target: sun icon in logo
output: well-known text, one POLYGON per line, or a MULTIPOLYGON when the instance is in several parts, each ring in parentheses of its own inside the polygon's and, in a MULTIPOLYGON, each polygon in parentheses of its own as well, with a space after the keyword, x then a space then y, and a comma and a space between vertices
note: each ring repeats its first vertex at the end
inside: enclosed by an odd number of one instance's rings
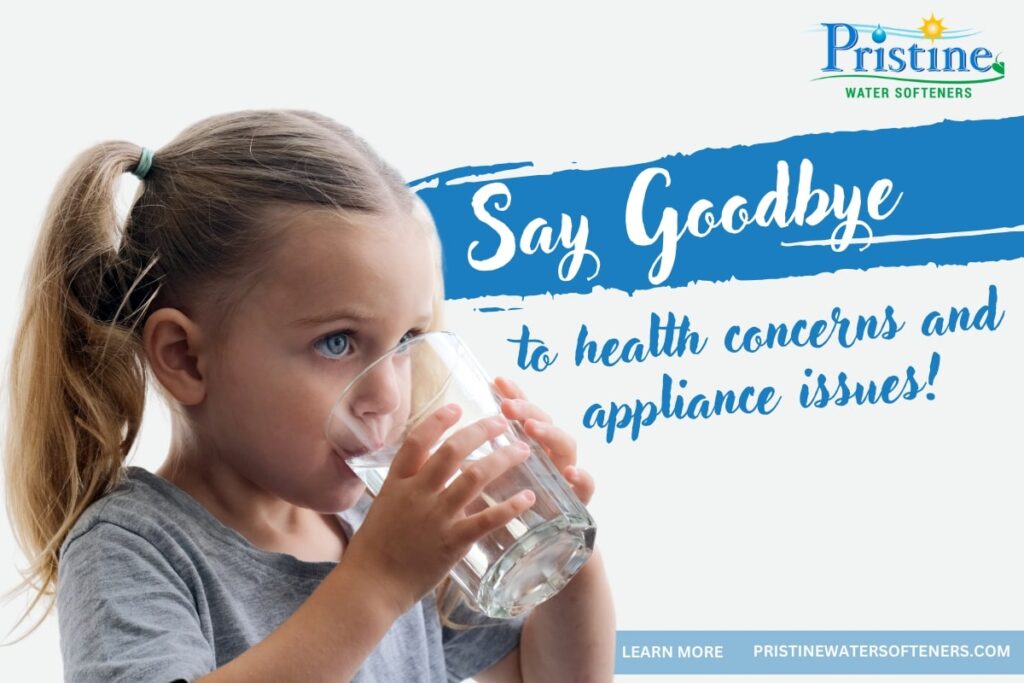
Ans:
POLYGON ((918 28, 922 31, 924 38, 929 38, 933 44, 937 38, 941 38, 943 31, 947 29, 942 23, 942 18, 936 19, 933 12, 929 19, 922 18, 923 25, 918 28))

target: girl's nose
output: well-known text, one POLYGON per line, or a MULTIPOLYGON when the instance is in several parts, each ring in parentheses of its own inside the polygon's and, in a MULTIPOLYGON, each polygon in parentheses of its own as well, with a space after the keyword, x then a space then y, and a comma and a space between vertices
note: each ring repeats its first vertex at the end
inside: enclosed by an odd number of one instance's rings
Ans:
POLYGON ((361 419, 371 419, 392 414, 403 405, 405 395, 409 389, 405 370, 402 359, 389 357, 377 363, 362 377, 354 388, 351 409, 355 416, 361 419))

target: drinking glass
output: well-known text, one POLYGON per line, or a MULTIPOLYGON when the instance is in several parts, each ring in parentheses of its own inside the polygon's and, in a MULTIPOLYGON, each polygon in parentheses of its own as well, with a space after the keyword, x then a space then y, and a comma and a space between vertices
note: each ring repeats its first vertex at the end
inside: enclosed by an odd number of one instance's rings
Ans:
MULTIPOLYGON (((505 432, 471 452, 445 486, 455 480, 465 468, 496 450, 521 440, 531 448, 527 460, 507 470, 486 485, 478 498, 465 508, 468 515, 499 504, 527 488, 535 493, 535 503, 509 522, 477 541, 449 573, 474 608, 490 617, 507 618, 515 616, 557 594, 580 569, 592 553, 596 531, 594 520, 539 444, 525 433, 520 423, 512 420, 505 432)), ((339 454, 344 453, 349 466, 366 485, 372 498, 378 495, 394 457, 413 427, 442 406, 454 402, 462 407, 461 417, 429 450, 432 455, 452 433, 478 420, 500 414, 501 396, 495 392, 490 378, 457 335, 445 331, 422 334, 398 345, 368 365, 347 386, 331 408, 326 427, 328 439, 339 454)))

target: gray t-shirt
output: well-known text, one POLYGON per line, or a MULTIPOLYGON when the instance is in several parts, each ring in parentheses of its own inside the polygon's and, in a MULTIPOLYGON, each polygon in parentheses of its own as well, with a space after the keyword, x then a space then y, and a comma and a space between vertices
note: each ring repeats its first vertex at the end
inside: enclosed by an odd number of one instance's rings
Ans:
MULTIPOLYGON (((170 482, 139 467, 127 467, 127 481, 89 507, 73 527, 60 550, 57 606, 65 679, 71 683, 125 681, 164 683, 180 680, 190 681, 222 666, 265 638, 300 606, 337 563, 301 561, 292 555, 261 550, 211 515, 201 504, 170 482)), ((352 680, 359 683, 408 681, 446 683, 462 680, 490 667, 518 645, 524 615, 512 620, 489 619, 463 605, 451 616, 455 622, 481 625, 464 631, 441 627, 432 592, 395 622, 352 680)), ((349 537, 359 528, 371 501, 365 493, 356 506, 337 515, 349 537)))

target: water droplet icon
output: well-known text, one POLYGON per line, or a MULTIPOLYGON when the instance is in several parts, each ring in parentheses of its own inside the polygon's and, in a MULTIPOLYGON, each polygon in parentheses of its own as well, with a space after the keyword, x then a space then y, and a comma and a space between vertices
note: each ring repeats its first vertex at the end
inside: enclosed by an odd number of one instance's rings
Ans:
POLYGON ((874 42, 879 43, 884 42, 887 36, 886 32, 881 28, 880 23, 872 33, 872 38, 874 42))

